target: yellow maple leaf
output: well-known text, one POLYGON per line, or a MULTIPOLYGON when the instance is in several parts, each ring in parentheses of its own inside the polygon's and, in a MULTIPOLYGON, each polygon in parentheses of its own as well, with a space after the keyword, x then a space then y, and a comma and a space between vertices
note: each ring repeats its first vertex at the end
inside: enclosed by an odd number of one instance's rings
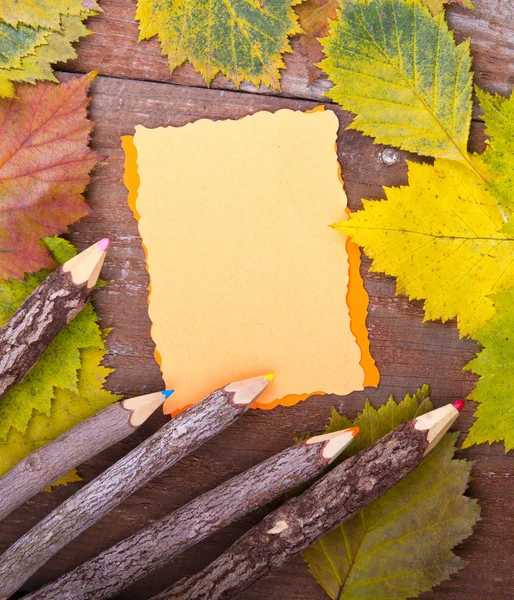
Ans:
POLYGON ((292 51, 288 37, 301 32, 293 7, 302 0, 276 0, 270 3, 259 0, 212 0, 207 3, 200 0, 139 0, 135 19, 140 20, 140 41, 158 35, 163 52, 167 54, 171 71, 187 60, 201 73, 208 86, 217 73, 221 72, 238 86, 245 80, 257 85, 263 84, 269 87, 279 88, 280 74, 279 70, 285 66, 282 57, 283 53, 292 51))
MULTIPOLYGON (((387 201, 364 200, 364 210, 353 213, 349 221, 344 221, 333 226, 351 236, 373 260, 372 270, 397 277, 397 293, 406 295, 411 299, 424 299, 425 320, 440 319, 444 321, 456 317, 461 335, 472 335, 495 313, 491 295, 511 287, 514 279, 514 238, 504 230, 505 220, 496 200, 486 189, 481 178, 461 163, 438 158, 433 166, 409 163, 409 186, 397 188, 385 188, 387 201)), ((476 160, 481 170, 487 168, 476 160)))

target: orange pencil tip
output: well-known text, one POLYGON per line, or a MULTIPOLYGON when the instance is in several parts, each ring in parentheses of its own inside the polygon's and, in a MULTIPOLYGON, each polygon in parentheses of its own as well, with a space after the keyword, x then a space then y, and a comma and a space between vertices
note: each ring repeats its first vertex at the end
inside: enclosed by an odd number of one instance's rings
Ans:
POLYGON ((347 430, 352 432, 352 437, 356 437, 360 432, 360 427, 352 427, 354 428, 350 428, 347 430))

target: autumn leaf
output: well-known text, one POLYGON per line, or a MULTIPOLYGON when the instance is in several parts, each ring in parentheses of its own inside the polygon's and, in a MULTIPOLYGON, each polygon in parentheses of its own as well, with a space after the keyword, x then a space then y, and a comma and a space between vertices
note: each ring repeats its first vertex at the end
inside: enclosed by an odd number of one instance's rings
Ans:
POLYGON ((488 188, 497 198, 499 202, 512 211, 514 210, 514 92, 509 99, 497 95, 493 96, 477 88, 476 92, 483 110, 487 134, 489 138, 487 150, 480 156, 490 169, 493 176, 488 183, 488 188))
POLYGON ((424 299, 425 320, 440 319, 444 322, 455 317, 462 336, 474 334, 495 313, 490 296, 512 286, 514 275, 514 238, 503 231, 505 221, 495 199, 485 188, 477 175, 460 163, 437 158, 433 166, 408 163, 409 186, 385 189, 387 201, 363 200, 364 210, 352 213, 349 220, 333 226, 352 237, 373 260, 372 270, 397 277, 397 293, 406 295, 411 299, 424 299))
MULTIPOLYGON (((0 443, 0 477, 13 467, 27 455, 106 407, 118 400, 121 397, 103 389, 106 378, 112 370, 100 365, 106 351, 102 348, 89 348, 80 350, 80 366, 76 390, 62 389, 55 389, 55 397, 52 402, 50 414, 36 413, 31 420, 24 435, 12 428, 6 440, 0 443)), ((59 480, 61 485, 78 479, 71 473, 63 481, 59 480)))
MULTIPOLYGON (((91 304, 88 304, 54 339, 36 364, 20 383, 4 394, 0 400, 0 441, 5 440, 11 428, 24 435, 34 410, 48 416, 57 388, 71 392, 78 393, 78 380, 77 373, 81 365, 81 351, 87 348, 95 348, 101 351, 106 351, 100 329, 96 323, 97 317, 91 304)), ((0 326, 4 325, 25 299, 44 279, 51 271, 43 270, 37 273, 27 274, 24 280, 16 280, 0 281, 0 326)), ((74 247, 61 238, 45 240, 58 262, 64 262, 76 254, 74 247)))
MULTIPOLYGON (((429 590, 464 566, 465 562, 453 553, 452 549, 471 534, 473 526, 479 518, 479 508, 476 501, 463 496, 469 481, 471 462, 453 459, 457 433, 446 435, 414 471, 349 521, 344 523, 305 552, 304 556, 312 573, 332 600, 404 600, 429 590)), ((350 456, 375 442, 398 425, 432 409, 428 396, 429 390, 425 385, 414 397, 407 396, 399 405, 392 398, 377 411, 368 403, 353 424, 335 411, 327 432, 352 425, 361 427, 360 434, 345 452, 343 458, 350 456)))
POLYGON ((423 155, 451 159, 462 162, 472 169, 477 170, 467 151, 472 105, 471 100, 472 82, 469 40, 457 46, 442 13, 433 17, 428 9, 417 0, 370 0, 368 4, 358 0, 343 0, 338 21, 331 21, 329 36, 321 40, 327 58, 319 64, 334 85, 326 94, 356 116, 349 128, 358 130, 374 138, 377 143, 389 144, 423 155))
POLYGON ((39 239, 65 231, 69 225, 89 212, 82 194, 90 180, 89 173, 98 161, 97 155, 88 146, 92 123, 87 119, 88 91, 93 75, 71 79, 58 85, 41 83, 36 86, 18 86, 17 98, 0 100, 0 133, 2 141, 0 148, 0 278, 21 278, 25 272, 32 272, 54 265, 47 248, 39 239))
POLYGON ((80 19, 72 17, 63 17, 62 21, 65 26, 63 32, 57 31, 51 31, 44 44, 36 48, 34 54, 30 54, 23 57, 19 68, 0 69, 0 96, 15 96, 15 89, 13 84, 17 82, 26 82, 33 83, 37 80, 52 81, 57 81, 50 64, 56 60, 65 61, 77 56, 72 44, 82 37, 90 33, 80 19))
POLYGON ((60 26, 61 16, 80 16, 85 13, 92 14, 101 10, 96 0, 2 0, 0 12, 1 19, 6 23, 16 27, 20 23, 29 25, 34 28, 38 27, 57 30, 60 26))
POLYGON ((323 59, 323 50, 319 38, 324 37, 328 34, 329 24, 329 20, 336 19, 339 0, 308 0, 299 4, 296 9, 303 32, 300 37, 302 52, 307 55, 309 59, 308 70, 308 84, 310 85, 323 73, 316 64, 323 59))
MULTIPOLYGON (((309 57, 308 71, 309 75, 309 86, 323 73, 316 64, 323 59, 323 50, 319 39, 328 35, 329 20, 337 19, 337 10, 339 6, 339 0, 307 0, 297 6, 296 11, 299 17, 299 22, 304 32, 300 36, 302 52, 309 57)), ((472 9, 474 5, 468 0, 418 0, 428 7, 434 16, 443 10, 445 4, 456 3, 472 9)))
POLYGON ((464 369, 481 376, 469 398, 479 403, 475 416, 476 420, 473 424, 462 446, 469 447, 475 444, 499 442, 504 442, 506 452, 514 448, 514 289, 510 289, 494 297, 495 314, 491 320, 474 335, 484 348, 464 369))
POLYGON ((76 56, 72 43, 91 32, 81 22, 100 10, 95 0, 29 0, 22 2, 18 0, 4 0, 0 5, 0 96, 15 97, 14 82, 25 82, 34 83, 38 80, 57 81, 51 67, 53 63, 65 61, 76 56))
POLYGON ((282 57, 283 53, 292 51, 288 37, 301 32, 293 6, 302 0, 276 0, 272 2, 261 2, 257 0, 213 0, 208 3, 197 0, 184 0, 173 2, 166 0, 138 0, 136 19, 140 21, 140 41, 158 35, 163 52, 167 54, 171 71, 188 59, 201 74, 208 86, 217 73, 221 72, 238 86, 245 80, 257 86, 261 84, 279 89, 280 74, 279 70, 285 66, 282 57))

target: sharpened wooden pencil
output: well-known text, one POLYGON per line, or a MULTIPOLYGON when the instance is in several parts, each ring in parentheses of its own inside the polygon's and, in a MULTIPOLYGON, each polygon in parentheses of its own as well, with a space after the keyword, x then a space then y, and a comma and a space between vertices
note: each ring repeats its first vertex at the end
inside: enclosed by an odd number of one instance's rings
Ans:
POLYGON ((28 595, 24 600, 103 600, 114 596, 155 569, 163 566, 175 556, 215 532, 299 485, 316 477, 332 462, 337 458, 359 432, 359 428, 355 427, 345 430, 313 437, 306 441, 302 441, 255 466, 206 493, 119 543, 55 581, 28 595))
POLYGON ((70 497, 14 544, 0 558, 0 598, 9 597, 35 572, 57 552, 141 487, 208 440, 216 435, 240 417, 273 379, 272 374, 232 383, 212 393, 206 398, 168 422, 149 438, 87 485, 70 497))
POLYGON ((41 490, 56 481, 72 469, 117 442, 131 434, 155 412, 171 394, 174 390, 166 390, 132 398, 113 404, 67 431, 57 438, 28 455, 0 479, 0 521, 41 490))
POLYGON ((373 445, 347 460, 327 474, 301 495, 287 502, 269 515, 232 545, 225 553, 196 575, 181 580, 164 592, 155 596, 150 600, 218 600, 236 597, 258 579, 281 566, 293 556, 309 547, 339 525, 352 517, 411 472, 419 465, 425 455, 436 445, 457 417, 462 406, 458 400, 454 405, 449 404, 401 425, 373 445))
POLYGON ((55 270, 36 288, 4 326, 0 330, 0 396, 21 381, 35 364, 51 342, 62 329, 67 324, 84 308, 98 279, 110 241, 106 238, 101 240, 63 264, 55 270))

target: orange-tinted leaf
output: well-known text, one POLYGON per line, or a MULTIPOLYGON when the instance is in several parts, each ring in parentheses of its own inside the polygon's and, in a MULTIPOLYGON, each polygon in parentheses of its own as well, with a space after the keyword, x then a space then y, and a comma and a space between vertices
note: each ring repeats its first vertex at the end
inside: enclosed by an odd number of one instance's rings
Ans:
POLYGON ((21 278, 25 272, 33 272, 54 264, 41 238, 65 231, 69 225, 88 213, 88 208, 82 193, 90 180, 89 173, 98 161, 97 155, 88 146, 92 123, 87 119, 88 89, 94 76, 89 75, 58 84, 42 83, 35 85, 17 85, 15 99, 0 99, 0 278, 21 278))
POLYGON ((301 27, 304 31, 300 38, 302 51, 309 57, 308 75, 309 77, 309 86, 324 73, 315 65, 324 58, 323 50, 318 38, 328 36, 328 30, 329 20, 337 17, 338 0, 308 0, 298 5, 296 9, 301 27))

